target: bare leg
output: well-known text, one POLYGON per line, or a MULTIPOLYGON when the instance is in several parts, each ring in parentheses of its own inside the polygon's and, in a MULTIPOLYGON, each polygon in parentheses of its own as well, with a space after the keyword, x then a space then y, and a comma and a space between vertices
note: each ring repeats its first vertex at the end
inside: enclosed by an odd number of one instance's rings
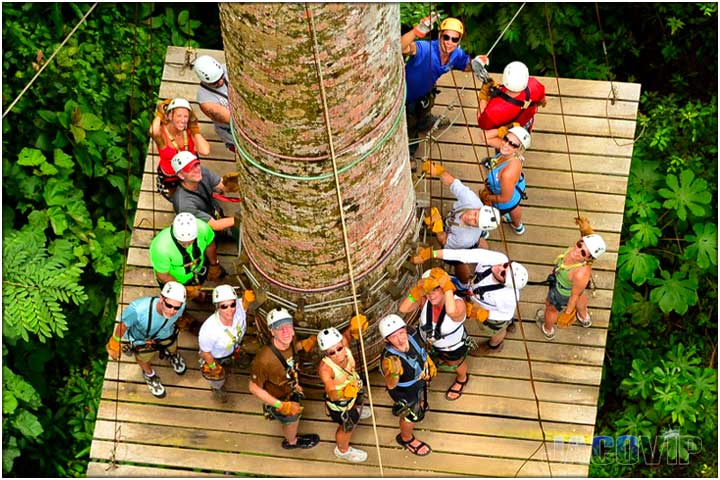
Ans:
POLYGON ((501 344, 506 336, 507 332, 507 328, 503 328, 502 330, 493 336, 489 339, 489 344, 491 347, 495 347, 501 344))
POLYGON ((546 332, 550 333, 554 328, 554 326, 557 321, 559 314, 558 310, 551 304, 546 300, 545 305, 546 305, 544 317, 544 327, 546 332))
POLYGON ((150 362, 144 362, 136 358, 137 363, 146 375, 147 376, 148 376, 154 371, 150 362))
POLYGON ((344 431, 342 426, 339 426, 336 432, 336 442, 339 449, 341 453, 347 452, 350 446, 350 439, 353 431, 347 432, 344 431))
MULTIPOLYGON (((456 375, 455 382, 463 383, 467 381, 468 362, 463 359, 452 362, 447 362, 448 365, 454 365, 459 362, 463 362, 458 367, 456 371, 456 375)), ((460 394, 450 392, 449 394, 450 398, 454 400, 454 399, 459 398, 460 394)))
MULTIPOLYGON (((404 418, 400 418, 400 434, 403 441, 407 442, 413 438, 413 434, 414 424, 410 422, 407 422, 404 418)), ((410 446, 415 447, 420 446, 420 441, 416 439, 412 443, 411 441, 410 446)), ((427 451, 427 447, 423 447, 418 453, 423 454, 427 451)))
POLYGON ((293 445, 297 443, 297 433, 299 426, 299 420, 296 422, 282 426, 283 435, 289 444, 293 445))
POLYGON ((588 308, 587 310, 588 301, 587 297, 584 292, 577 298, 576 304, 576 310, 579 316, 584 319, 588 319, 588 308))
POLYGON ((515 227, 519 227, 521 225, 522 221, 521 219, 522 215, 522 207, 518 204, 513 210, 509 212, 512 221, 512 225, 515 227))

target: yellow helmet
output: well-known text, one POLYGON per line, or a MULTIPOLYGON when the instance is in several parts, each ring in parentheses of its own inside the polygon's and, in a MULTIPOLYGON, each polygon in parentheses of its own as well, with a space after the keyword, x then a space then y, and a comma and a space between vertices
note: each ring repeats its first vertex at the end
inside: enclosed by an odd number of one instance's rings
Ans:
POLYGON ((444 20, 440 25, 439 29, 440 31, 447 30, 451 30, 459 32, 462 36, 464 33, 464 27, 461 21, 455 18, 449 17, 444 20))

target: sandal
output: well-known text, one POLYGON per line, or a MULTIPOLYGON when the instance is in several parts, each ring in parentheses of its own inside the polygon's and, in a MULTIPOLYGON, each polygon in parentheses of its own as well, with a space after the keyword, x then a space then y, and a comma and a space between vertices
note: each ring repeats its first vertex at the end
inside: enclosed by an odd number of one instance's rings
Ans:
POLYGON ((447 391, 444 397, 449 401, 455 401, 459 399, 462 395, 465 386, 469 380, 469 374, 467 374, 466 381, 462 382, 456 379, 447 391), (454 399, 449 396, 452 392, 458 395, 454 399), (461 386, 458 390, 453 388, 456 384, 461 386))
POLYGON ((413 435, 411 439, 407 442, 403 440, 401 434, 396 435, 396 442, 400 445, 405 448, 412 453, 419 456, 427 456, 432 452, 432 448, 426 443, 418 440, 419 444, 415 446, 410 445, 417 439, 413 435), (428 449, 423 453, 419 453, 424 446, 428 449))

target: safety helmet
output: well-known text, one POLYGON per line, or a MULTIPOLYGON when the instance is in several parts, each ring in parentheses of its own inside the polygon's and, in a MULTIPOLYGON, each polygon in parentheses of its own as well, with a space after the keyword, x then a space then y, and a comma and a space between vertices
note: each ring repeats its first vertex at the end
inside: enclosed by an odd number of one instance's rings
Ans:
POLYGON ((599 258, 606 250, 606 246, 605 242, 601 236, 597 234, 591 234, 582 237, 583 241, 587 247, 591 256, 595 259, 599 258))
POLYGON ((223 76, 224 72, 220 63, 212 57, 204 54, 196 59, 193 65, 193 70, 201 82, 210 83, 215 83, 223 76))
POLYGON ((508 129, 508 133, 512 133, 517 136, 520 141, 525 149, 529 148, 531 144, 531 136, 529 132, 525 128, 518 126, 508 129))
POLYGON ((171 164, 174 171, 176 174, 182 170, 189 171, 194 164, 199 162, 196 155, 189 151, 183 150, 174 155, 171 161, 171 164))
POLYGON ((177 108, 185 108, 192 112, 190 104, 186 99, 182 98, 174 98, 167 106, 166 111, 168 114, 173 110, 177 108))
POLYGON ((267 325, 270 329, 277 328, 282 324, 288 322, 292 324, 293 320, 289 312, 284 308, 280 307, 276 307, 276 308, 267 313, 266 319, 267 325))
POLYGON ((505 286, 509 288, 513 288, 513 278, 514 280, 514 284, 516 289, 520 289, 524 288, 527 284, 529 277, 527 269, 521 264, 517 262, 511 262, 512 275, 511 273, 506 271, 505 278, 505 286))
POLYGON ((406 326, 404 320, 399 316, 395 314, 389 314, 381 319, 379 323, 379 330, 382 337, 386 338, 393 333, 402 328, 406 326))
POLYGON ((336 345, 341 342, 343 338, 340 332, 334 327, 329 328, 325 329, 318 333, 317 338, 318 344, 320 349, 324 351, 336 345))
POLYGON ((478 228, 486 231, 496 229, 500 224, 501 218, 500 211, 496 208, 488 205, 484 205, 479 209, 478 222, 478 228))
POLYGON ((515 61, 508 64, 503 71, 503 77, 502 84, 508 89, 514 92, 519 92, 525 89, 527 86, 529 78, 529 72, 527 67, 523 62, 515 61))
POLYGON ((161 291, 161 295, 166 298, 177 301, 182 303, 186 303, 186 291, 185 287, 181 284, 175 281, 170 281, 165 283, 161 291))
POLYGON ((459 20, 455 18, 449 17, 444 20, 440 25, 439 29, 440 31, 447 30, 451 30, 459 32, 461 36, 464 34, 464 28, 463 23, 459 20))
POLYGON ((197 220, 191 213, 185 212, 177 214, 173 222, 172 229, 172 233, 175 239, 179 241, 186 242, 192 241, 196 239, 198 234, 197 220))
POLYGON ((218 286, 214 288, 212 295, 212 302, 215 304, 225 301, 237 299, 237 295, 234 288, 230 285, 224 284, 218 286))

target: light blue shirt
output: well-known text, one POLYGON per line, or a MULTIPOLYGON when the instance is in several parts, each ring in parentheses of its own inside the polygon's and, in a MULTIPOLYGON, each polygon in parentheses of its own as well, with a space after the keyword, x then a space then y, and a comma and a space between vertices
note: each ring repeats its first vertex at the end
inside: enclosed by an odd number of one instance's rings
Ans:
POLYGON ((127 329, 125 335, 132 344, 137 345, 144 344, 147 339, 153 338, 156 340, 160 340, 168 338, 172 336, 174 332, 175 323, 180 317, 184 311, 186 304, 183 304, 176 314, 167 319, 157 312, 157 301, 164 301, 159 297, 142 297, 131 302, 124 310, 122 316, 122 322, 126 325, 127 329), (150 330, 148 335, 148 313, 150 310, 151 316, 150 330))

